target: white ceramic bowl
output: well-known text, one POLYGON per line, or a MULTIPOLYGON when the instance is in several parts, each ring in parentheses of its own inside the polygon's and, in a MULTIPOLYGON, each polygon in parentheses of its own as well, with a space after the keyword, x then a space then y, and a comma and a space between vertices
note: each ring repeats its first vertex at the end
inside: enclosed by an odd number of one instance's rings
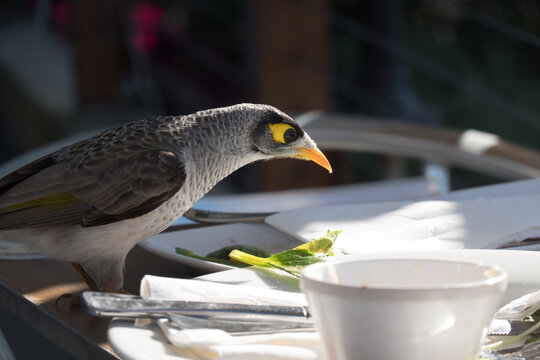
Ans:
POLYGON ((307 297, 313 317, 330 360, 373 360, 382 359, 421 360, 425 359, 472 360, 476 358, 487 327, 499 305, 502 295, 506 288, 507 274, 497 267, 464 262, 423 259, 363 259, 359 256, 351 255, 312 265, 304 269, 301 280, 302 289, 307 297))

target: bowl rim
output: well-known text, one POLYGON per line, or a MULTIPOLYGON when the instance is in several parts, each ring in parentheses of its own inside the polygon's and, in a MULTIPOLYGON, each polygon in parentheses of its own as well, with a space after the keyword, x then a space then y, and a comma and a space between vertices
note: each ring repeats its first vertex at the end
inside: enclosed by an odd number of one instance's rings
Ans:
MULTIPOLYGON (((498 284, 507 282, 508 274, 496 264, 492 265, 477 261, 469 261, 429 258, 418 258, 412 257, 400 258, 400 256, 375 258, 364 258, 359 254, 357 255, 349 255, 337 258, 333 258, 323 262, 315 263, 304 268, 301 275, 301 283, 311 283, 320 289, 328 288, 332 291, 339 289, 348 289, 349 291, 368 290, 385 291, 390 292, 394 291, 405 292, 430 291, 461 290, 476 288, 480 289, 486 287, 491 287, 498 284), (493 269, 499 272, 494 276, 479 280, 468 281, 436 285, 411 285, 397 286, 371 285, 363 284, 355 285, 348 283, 338 283, 317 279, 313 277, 313 272, 331 265, 352 262, 379 262, 377 261, 424 262, 450 263, 485 268, 486 271, 493 269)), ((302 285, 302 291, 304 291, 305 285, 302 285)))

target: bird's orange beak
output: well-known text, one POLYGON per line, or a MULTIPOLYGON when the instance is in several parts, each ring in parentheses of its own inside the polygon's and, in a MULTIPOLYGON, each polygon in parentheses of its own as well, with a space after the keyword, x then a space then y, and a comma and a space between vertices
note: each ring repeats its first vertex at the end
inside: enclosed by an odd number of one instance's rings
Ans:
POLYGON ((316 163, 326 169, 332 174, 332 168, 329 162, 325 156, 316 146, 312 148, 300 148, 299 154, 295 156, 295 158, 307 160, 310 160, 316 163))

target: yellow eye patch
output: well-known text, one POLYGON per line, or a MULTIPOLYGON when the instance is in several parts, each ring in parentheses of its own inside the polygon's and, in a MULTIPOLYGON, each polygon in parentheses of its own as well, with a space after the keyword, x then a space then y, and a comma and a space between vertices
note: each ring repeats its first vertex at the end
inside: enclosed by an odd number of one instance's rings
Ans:
POLYGON ((279 143, 289 143, 296 140, 298 138, 298 134, 296 130, 291 125, 284 123, 276 123, 268 125, 270 130, 272 134, 273 140, 279 143))

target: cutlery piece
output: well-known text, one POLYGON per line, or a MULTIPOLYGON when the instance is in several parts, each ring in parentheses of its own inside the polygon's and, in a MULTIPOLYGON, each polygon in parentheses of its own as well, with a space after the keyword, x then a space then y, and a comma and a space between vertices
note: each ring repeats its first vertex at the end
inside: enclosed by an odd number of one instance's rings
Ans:
MULTIPOLYGON (((511 320, 513 321, 505 320, 497 320, 492 322, 488 330, 488 336, 513 336, 518 335, 526 331, 536 324, 536 322, 531 321, 511 320)), ((531 335, 540 335, 540 328, 531 333, 531 335)))
POLYGON ((264 222, 264 219, 269 216, 275 214, 275 212, 255 213, 238 213, 215 211, 200 210, 192 208, 185 212, 183 216, 189 219, 198 223, 207 224, 222 224, 238 222, 264 222))
POLYGON ((213 318, 201 318, 183 315, 175 313, 168 313, 167 317, 171 324, 175 325, 180 329, 218 329, 223 330, 233 335, 269 334, 270 333, 298 331, 315 331, 314 323, 310 322, 271 321, 271 322, 236 321, 215 319, 213 318))
POLYGON ((514 241, 504 244, 501 245, 496 248, 500 249, 506 249, 510 248, 521 247, 540 244, 540 238, 529 238, 519 241, 514 241))
POLYGON ((183 216, 188 219, 194 221, 195 223, 176 225, 171 225, 162 232, 171 232, 203 227, 243 222, 254 223, 263 223, 266 217, 275 214, 274 212, 248 213, 238 213, 201 210, 190 208, 183 216))
POLYGON ((138 296, 97 292, 84 292, 82 296, 82 305, 85 310, 92 315, 106 317, 114 316, 119 317, 167 317, 167 314, 172 313, 201 317, 218 317, 222 319, 230 318, 235 320, 254 321, 269 321, 274 320, 294 322, 311 322, 311 317, 307 307, 301 306, 285 306, 240 304, 203 302, 160 300, 144 299, 138 296))
POLYGON ((538 359, 540 355, 540 341, 538 341, 531 343, 527 344, 520 349, 511 353, 512 355, 517 356, 521 359, 531 360, 534 359, 538 359))

